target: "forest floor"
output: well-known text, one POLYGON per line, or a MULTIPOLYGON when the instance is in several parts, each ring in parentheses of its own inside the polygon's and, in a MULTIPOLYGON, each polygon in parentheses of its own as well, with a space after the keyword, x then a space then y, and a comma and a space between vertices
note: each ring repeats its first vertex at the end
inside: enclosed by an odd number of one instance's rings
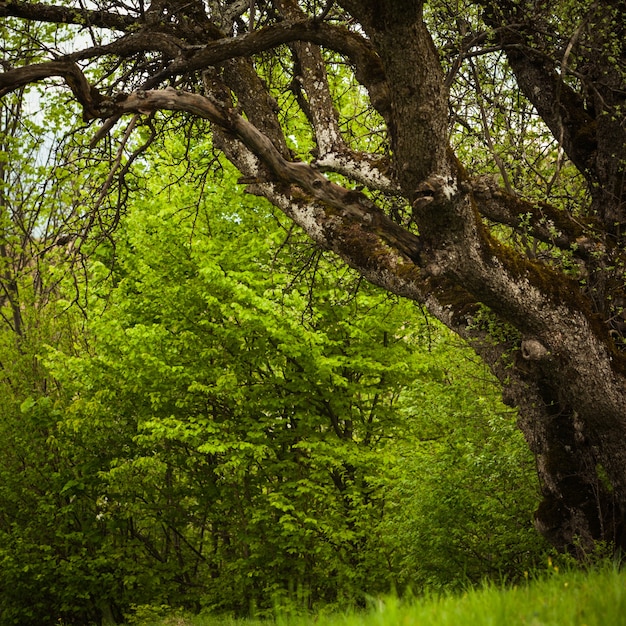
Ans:
POLYGON ((564 626, 626 626, 626 573, 609 566, 586 573, 579 571, 560 573, 554 568, 548 575, 524 585, 505 587, 490 584, 461 594, 425 597, 404 601, 391 597, 373 601, 369 610, 303 617, 284 617, 273 620, 239 620, 227 617, 201 616, 190 618, 171 616, 159 622, 142 622, 142 626, 291 626, 564 626))

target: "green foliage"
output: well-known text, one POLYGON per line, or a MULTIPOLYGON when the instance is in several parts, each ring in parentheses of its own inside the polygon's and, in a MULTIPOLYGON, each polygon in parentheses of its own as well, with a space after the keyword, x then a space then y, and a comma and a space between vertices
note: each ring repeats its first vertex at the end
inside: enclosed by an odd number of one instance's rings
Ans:
POLYGON ((277 236, 242 223, 254 210, 233 214, 233 204, 214 197, 217 207, 206 221, 199 215, 189 218, 177 207, 136 209, 126 222, 126 242, 118 244, 118 260, 113 273, 116 289, 101 300, 95 291, 90 308, 102 311, 92 324, 92 355, 68 359, 66 354, 52 354, 49 362, 71 400, 64 426, 76 439, 73 445, 97 458, 103 448, 108 456, 100 467, 102 519, 110 528, 124 528, 131 544, 149 548, 164 576, 172 578, 167 600, 178 603, 204 577, 202 602, 219 609, 248 610, 250 603, 289 602, 289 596, 308 602, 333 601, 342 594, 352 598, 369 586, 388 589, 390 581, 370 530, 381 513, 382 495, 368 485, 385 468, 379 453, 400 423, 394 407, 400 393, 414 378, 410 362, 416 357, 403 329, 411 310, 368 288, 348 298, 337 281, 337 271, 324 260, 318 261, 313 303, 307 290, 290 287, 290 277, 279 270, 289 258, 279 259, 265 242, 277 236))
MULTIPOLYGON (((75 276, 57 284, 56 300, 31 312, 41 328, 31 343, 3 343, 3 356, 11 353, 17 368, 34 361, 38 366, 20 378, 22 387, 5 367, 2 385, 7 390, 2 427, 7 446, 0 460, 2 483, 0 506, 0 587, 12 590, 0 599, 3 624, 89 623, 123 618, 142 624, 168 607, 235 615, 317 610, 324 606, 363 605, 367 596, 390 590, 451 588, 492 575, 518 578, 538 561, 543 549, 531 532, 530 515, 535 490, 528 455, 514 428, 514 417, 497 401, 497 389, 463 346, 451 344, 448 334, 409 303, 390 298, 319 253, 261 203, 234 191, 232 184, 205 186, 201 197, 189 186, 159 188, 158 162, 151 165, 150 200, 136 200, 122 222, 115 249, 100 244, 88 261, 88 283, 81 289, 89 319, 81 323, 65 297, 76 292, 75 276)), ((166 159, 175 161, 180 147, 172 143, 166 159)), ((61 259, 53 271, 63 274, 61 259)))
POLYGON ((110 585, 114 566, 108 554, 108 546, 103 541, 87 496, 91 493, 93 477, 79 475, 72 461, 76 451, 69 449, 59 428, 63 415, 44 391, 51 381, 37 364, 37 357, 28 342, 22 341, 17 344, 3 346, 0 385, 2 396, 0 431, 3 443, 3 451, 0 458, 0 585, 3 590, 0 601, 1 624, 54 624, 59 619, 79 615, 85 620, 97 620, 103 606, 116 594, 115 587, 110 585))

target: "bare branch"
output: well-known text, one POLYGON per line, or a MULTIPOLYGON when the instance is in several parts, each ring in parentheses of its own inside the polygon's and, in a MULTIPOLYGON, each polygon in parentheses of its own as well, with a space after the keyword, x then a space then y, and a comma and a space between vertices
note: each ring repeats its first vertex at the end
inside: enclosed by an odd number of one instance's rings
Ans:
POLYGON ((100 116, 99 108, 103 101, 101 94, 92 86, 88 82, 81 70, 75 63, 64 61, 51 61, 49 62, 29 65, 0 73, 0 97, 31 83, 39 81, 54 76, 62 77, 70 88, 76 98, 83 107, 85 120, 100 116))
MULTIPOLYGON (((309 118, 315 134, 318 154, 322 156, 329 152, 343 151, 346 147, 339 128, 339 115, 334 106, 328 82, 328 78, 325 65, 319 47, 309 42, 293 42, 292 49, 297 61, 298 74, 294 78, 304 90, 308 99, 307 106, 305 112, 309 118)), ((295 2, 288 0, 276 0, 276 4, 284 13, 287 19, 301 19, 304 14, 295 2)))
POLYGON ((73 24, 83 26, 90 26, 121 31, 127 31, 135 27, 137 23, 137 16, 126 14, 125 15, 106 11, 79 9, 64 6, 35 3, 9 2, 0 3, 0 17, 15 17, 35 21, 62 24, 73 24))

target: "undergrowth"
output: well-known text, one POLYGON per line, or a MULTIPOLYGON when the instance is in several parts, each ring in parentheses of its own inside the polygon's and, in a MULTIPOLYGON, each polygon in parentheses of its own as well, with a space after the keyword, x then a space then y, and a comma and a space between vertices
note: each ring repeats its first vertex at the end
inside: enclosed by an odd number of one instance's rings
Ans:
POLYGON ((512 586, 489 584, 458 595, 427 596, 401 600, 393 596, 371 599, 368 610, 308 616, 282 616, 274 620, 236 619, 231 617, 202 615, 191 617, 172 615, 156 622, 141 622, 141 626, 401 626, 523 626, 626 626, 626 574, 613 566, 605 566, 589 572, 575 571, 560 573, 557 568, 550 568, 548 574, 522 585, 512 586))

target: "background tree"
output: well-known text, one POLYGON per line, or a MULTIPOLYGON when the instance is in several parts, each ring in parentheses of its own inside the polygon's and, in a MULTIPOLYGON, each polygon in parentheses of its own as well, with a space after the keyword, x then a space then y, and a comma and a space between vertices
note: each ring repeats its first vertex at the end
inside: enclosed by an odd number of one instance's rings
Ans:
POLYGON ((249 192, 269 199, 323 247, 332 250, 374 284, 424 304, 431 313, 472 344, 503 385, 505 402, 520 408, 520 426, 536 459, 544 498, 537 513, 537 528, 557 546, 585 552, 601 539, 624 548, 626 504, 626 386, 623 347, 624 198, 625 142, 624 2, 523 2, 425 3, 415 0, 269 1, 265 2, 156 0, 150 4, 105 2, 96 10, 86 10, 81 3, 58 5, 11 2, 0 7, 10 29, 24 30, 31 21, 55 24, 58 38, 32 36, 31 45, 42 50, 38 62, 19 58, 7 63, 0 77, 0 93, 7 94, 35 81, 59 77, 82 107, 84 121, 104 120, 91 145, 132 114, 122 147, 131 152, 141 143, 131 141, 140 114, 153 130, 156 111, 181 112, 208 123, 214 143, 237 167, 249 192), (293 143, 306 128, 309 140, 293 143), (370 132, 359 132, 365 118, 370 132))

